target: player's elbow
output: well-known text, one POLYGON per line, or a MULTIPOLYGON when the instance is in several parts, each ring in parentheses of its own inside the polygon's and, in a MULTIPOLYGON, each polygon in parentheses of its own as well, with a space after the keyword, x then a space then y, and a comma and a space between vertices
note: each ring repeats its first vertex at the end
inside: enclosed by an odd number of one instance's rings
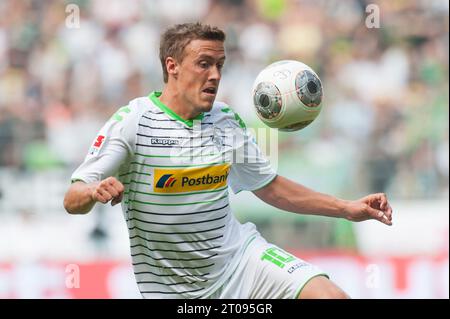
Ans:
POLYGON ((67 193, 66 194, 64 198, 63 204, 64 208, 68 214, 75 214, 75 210, 73 208, 71 204, 71 202, 67 193))
POLYGON ((68 214, 77 214, 76 208, 74 207, 73 202, 72 200, 71 202, 70 196, 67 192, 64 198, 63 204, 65 209, 68 214))
POLYGON ((65 195, 63 202, 63 205, 67 213, 73 215, 80 214, 84 214, 88 213, 90 209, 84 209, 79 205, 77 205, 78 200, 77 202, 74 198, 73 194, 71 194, 70 189, 65 195))

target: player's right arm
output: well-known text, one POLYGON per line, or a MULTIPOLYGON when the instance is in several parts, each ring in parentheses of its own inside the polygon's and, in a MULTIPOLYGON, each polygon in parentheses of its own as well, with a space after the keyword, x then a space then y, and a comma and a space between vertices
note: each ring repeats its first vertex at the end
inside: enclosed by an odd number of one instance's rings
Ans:
POLYGON ((99 182, 86 183, 82 181, 77 181, 72 184, 66 194, 64 200, 64 206, 67 212, 71 214, 85 214, 89 212, 98 201, 105 204, 111 201, 111 205, 113 206, 121 202, 124 190, 124 185, 114 177, 109 177, 99 182))
POLYGON ((75 171, 72 175, 72 183, 65 195, 64 200, 64 206, 67 212, 71 214, 85 214, 89 212, 97 202, 105 204, 111 201, 112 206, 121 202, 124 190, 124 186, 119 180, 114 177, 118 172, 121 166, 126 164, 128 160, 134 153, 134 140, 136 136, 137 118, 137 107, 133 108, 127 106, 120 109, 103 127, 95 139, 84 161, 75 171))

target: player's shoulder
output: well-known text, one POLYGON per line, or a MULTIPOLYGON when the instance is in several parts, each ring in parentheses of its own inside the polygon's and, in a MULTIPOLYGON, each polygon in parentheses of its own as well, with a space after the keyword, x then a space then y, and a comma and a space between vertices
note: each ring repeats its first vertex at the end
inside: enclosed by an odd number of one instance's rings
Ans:
POLYGON ((138 97, 130 101, 128 104, 131 110, 131 112, 137 115, 138 114, 142 115, 144 113, 148 111, 153 112, 160 112, 160 109, 155 105, 151 101, 149 97, 150 96, 141 96, 143 97, 138 97))
POLYGON ((114 114, 112 115, 111 120, 117 122, 122 122, 139 121, 143 114, 149 111, 156 111, 155 107, 150 101, 148 97, 142 96, 144 97, 139 97, 135 98, 130 101, 125 105, 118 107, 114 114))
POLYGON ((211 121, 216 122, 224 122, 228 126, 234 127, 239 125, 242 129, 246 127, 244 122, 238 114, 231 106, 224 102, 216 101, 213 106, 210 112, 211 116, 211 121))

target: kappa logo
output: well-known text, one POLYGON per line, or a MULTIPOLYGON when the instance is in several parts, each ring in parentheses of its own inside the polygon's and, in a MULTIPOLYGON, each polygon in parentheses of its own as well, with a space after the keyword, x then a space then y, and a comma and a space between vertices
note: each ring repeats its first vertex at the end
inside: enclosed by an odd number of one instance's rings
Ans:
POLYGON ((167 146, 175 145, 179 145, 180 143, 180 141, 175 139, 155 138, 151 138, 151 144, 156 145, 169 145, 167 146))
POLYGON ((164 174, 164 175, 160 177, 156 184, 156 188, 164 188, 173 187, 173 186, 176 181, 177 180, 173 177, 173 174, 164 174))

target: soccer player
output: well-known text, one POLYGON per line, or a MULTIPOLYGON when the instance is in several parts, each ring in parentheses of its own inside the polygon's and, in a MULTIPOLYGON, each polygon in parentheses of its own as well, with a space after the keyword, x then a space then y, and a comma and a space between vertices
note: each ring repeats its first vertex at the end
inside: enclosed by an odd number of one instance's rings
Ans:
POLYGON ((71 215, 88 213, 96 203, 121 204, 128 228, 134 273, 143 298, 345 298, 349 297, 318 268, 265 241, 252 223, 240 224, 233 215, 229 204, 228 186, 236 193, 243 190, 251 191, 262 200, 278 208, 295 213, 321 215, 357 221, 374 219, 391 226, 392 211, 385 194, 373 194, 356 201, 346 201, 316 192, 276 174, 255 143, 239 116, 224 103, 215 101, 225 59, 224 43, 225 35, 220 29, 198 23, 171 26, 161 37, 160 54, 165 84, 162 92, 153 92, 148 96, 137 98, 118 110, 99 132, 85 160, 72 176, 72 183, 65 196, 64 206, 71 215))

